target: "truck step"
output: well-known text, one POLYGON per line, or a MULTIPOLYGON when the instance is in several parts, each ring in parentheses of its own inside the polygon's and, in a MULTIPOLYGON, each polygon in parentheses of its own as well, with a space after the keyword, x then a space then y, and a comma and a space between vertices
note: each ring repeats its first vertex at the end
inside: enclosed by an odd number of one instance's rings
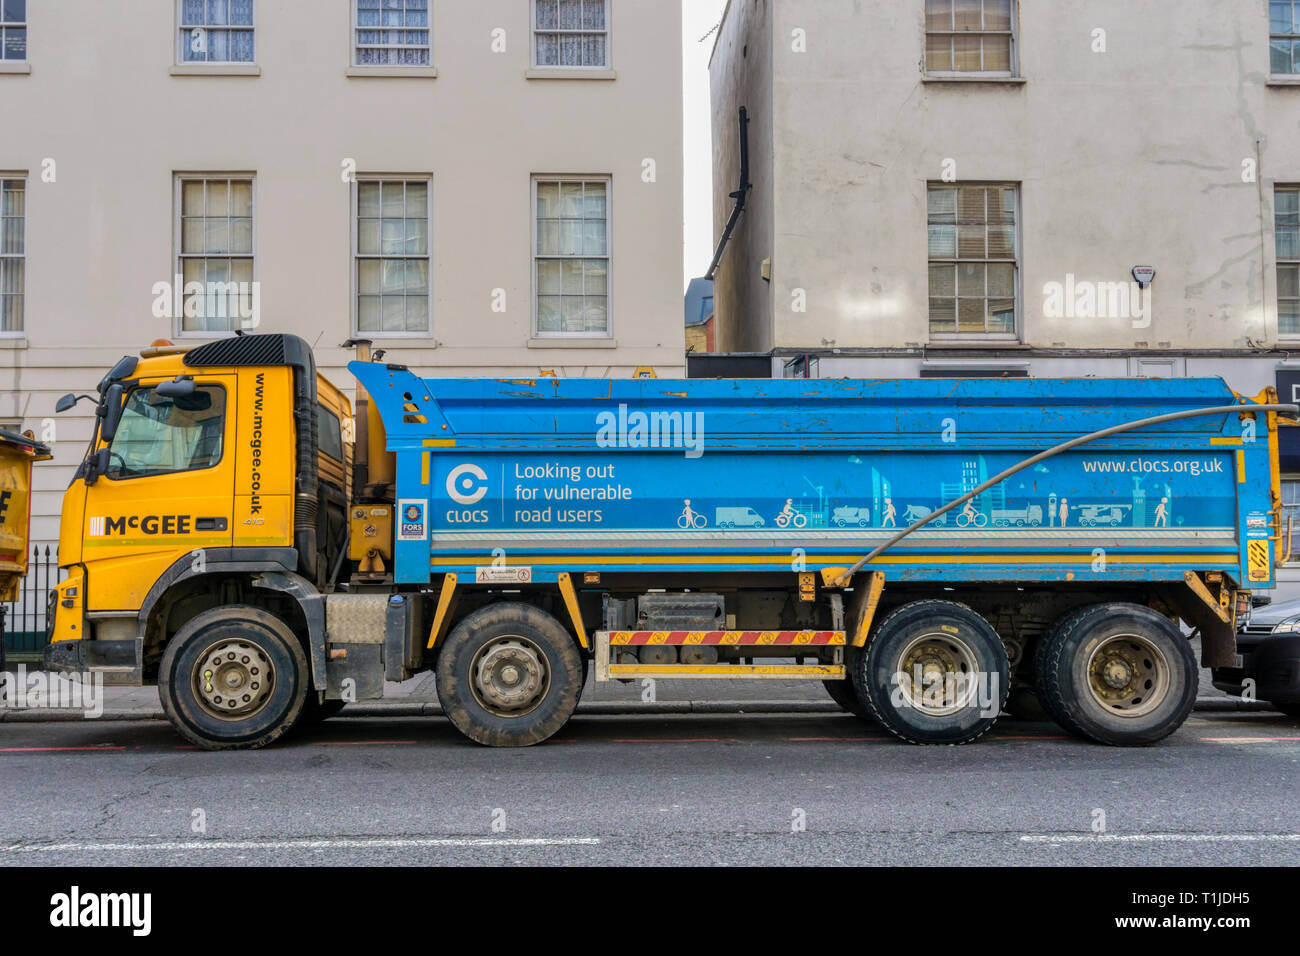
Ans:
POLYGON ((623 680, 637 678, 715 679, 724 678, 776 679, 846 679, 846 671, 844 665, 809 665, 725 664, 701 665, 675 664, 671 665, 609 664, 607 668, 607 677, 601 678, 599 665, 596 680, 623 680))
POLYGON ((597 633, 597 640, 606 635, 611 646, 635 646, 658 645, 685 646, 845 646, 846 634, 842 631, 615 631, 597 633))

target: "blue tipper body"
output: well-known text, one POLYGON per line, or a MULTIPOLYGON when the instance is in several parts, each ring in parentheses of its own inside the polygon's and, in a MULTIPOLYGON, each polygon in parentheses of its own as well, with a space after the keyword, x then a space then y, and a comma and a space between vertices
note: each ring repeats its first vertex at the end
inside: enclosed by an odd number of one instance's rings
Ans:
MULTIPOLYGON (((416 584, 446 572, 501 583, 514 568, 520 581, 553 582, 561 572, 708 572, 816 570, 850 565, 894 534, 1007 468, 1063 441, 1116 425, 1172 412, 1233 404, 1240 399, 1219 379, 1165 380, 678 381, 656 380, 424 380, 405 368, 353 362, 350 368, 375 402, 397 461, 396 580, 416 584)), ((908 537, 869 565, 896 582, 1181 580, 1187 571, 1223 571, 1247 588, 1273 586, 1272 454, 1266 416, 1244 420, 1236 413, 1178 421, 1095 442, 1022 472, 908 537)))

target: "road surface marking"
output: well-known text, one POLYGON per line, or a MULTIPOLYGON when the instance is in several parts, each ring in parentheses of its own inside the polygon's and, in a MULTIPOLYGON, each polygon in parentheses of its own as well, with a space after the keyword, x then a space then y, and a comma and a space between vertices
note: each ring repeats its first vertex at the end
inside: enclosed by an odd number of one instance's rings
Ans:
POLYGON ((1188 843, 1241 842, 1300 842, 1300 833, 1270 834, 1207 834, 1185 833, 1155 833, 1151 834, 1101 834, 1021 835, 1020 840, 1027 843, 1046 844, 1123 843, 1171 843, 1184 842, 1188 843))
POLYGON ((18 853, 141 851, 341 849, 429 848, 456 847, 479 848, 513 848, 600 845, 600 838, 324 838, 320 839, 252 840, 206 840, 163 842, 80 842, 53 844, 15 844, 3 848, 3 852, 18 853))
POLYGON ((635 743, 691 744, 696 743, 739 743, 738 739, 730 738, 614 738, 611 742, 620 744, 635 743))
POLYGON ((1200 738, 1202 742, 1245 744, 1277 742, 1289 742, 1300 741, 1300 737, 1292 736, 1251 736, 1247 737, 1204 737, 1200 738))

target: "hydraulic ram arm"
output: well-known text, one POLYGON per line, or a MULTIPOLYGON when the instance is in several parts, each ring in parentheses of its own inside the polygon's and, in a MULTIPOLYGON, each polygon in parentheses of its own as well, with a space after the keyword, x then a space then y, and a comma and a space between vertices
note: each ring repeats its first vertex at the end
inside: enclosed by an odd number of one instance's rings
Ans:
POLYGON ((858 561, 838 578, 835 583, 838 587, 846 587, 854 575, 882 554, 913 533, 953 509, 975 498, 1025 469, 1074 449, 1115 435, 1170 422, 1193 418, 1246 413, 1273 413, 1295 417, 1300 416, 1300 406, 1284 404, 1241 404, 1182 411, 1120 424, 1073 439, 1048 449, 1018 463, 986 481, 964 495, 952 501, 901 531, 858 561))

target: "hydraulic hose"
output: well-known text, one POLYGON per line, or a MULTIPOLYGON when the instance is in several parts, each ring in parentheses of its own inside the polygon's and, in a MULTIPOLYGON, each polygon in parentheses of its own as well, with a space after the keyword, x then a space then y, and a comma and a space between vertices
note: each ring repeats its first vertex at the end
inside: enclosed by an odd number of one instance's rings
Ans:
POLYGON ((1300 416, 1300 406, 1285 404, 1258 404, 1254 405, 1231 405, 1176 412, 1116 425, 1068 441, 1048 449, 1018 463, 984 482, 969 492, 954 500, 903 530, 859 560, 835 581, 837 587, 846 587, 854 575, 879 556, 916 531, 955 508, 975 498, 1021 471, 1083 445, 1106 439, 1111 436, 1165 423, 1193 418, 1246 413, 1275 413, 1292 417, 1300 416))

